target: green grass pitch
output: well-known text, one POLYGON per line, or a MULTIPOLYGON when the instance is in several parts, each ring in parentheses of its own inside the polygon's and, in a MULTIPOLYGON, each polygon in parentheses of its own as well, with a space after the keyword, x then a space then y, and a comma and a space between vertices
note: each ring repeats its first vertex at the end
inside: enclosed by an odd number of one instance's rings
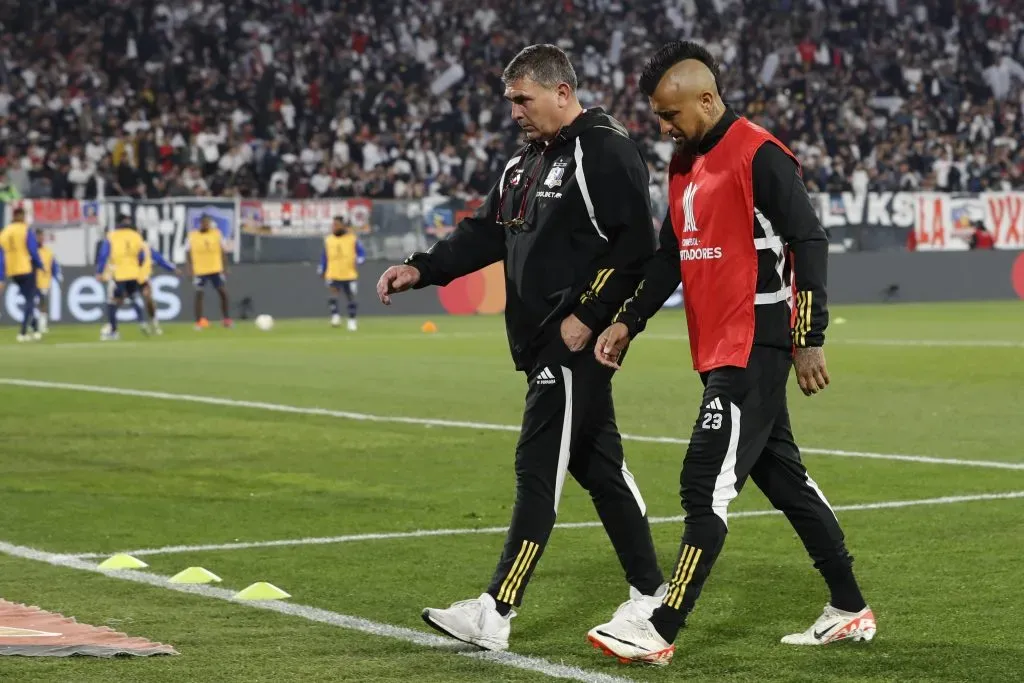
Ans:
MULTIPOLYGON (((357 333, 331 329, 324 320, 282 321, 268 334, 241 320, 237 330, 170 325, 162 337, 146 339, 126 324, 119 343, 99 344, 97 327, 56 327, 41 344, 14 344, 15 328, 0 328, 0 379, 162 392, 163 398, 0 383, 0 541, 53 553, 103 554, 132 549, 506 525, 512 504, 514 431, 486 427, 518 424, 526 382, 511 367, 500 317, 440 318, 436 335, 420 333, 421 318, 364 318, 357 333), (270 410, 253 403, 364 414, 484 423, 476 428, 357 419, 334 413, 270 410)), ((773 516, 738 517, 706 590, 666 670, 621 666, 590 648, 583 635, 625 599, 625 586, 611 548, 600 527, 556 529, 512 629, 511 651, 523 662, 580 668, 582 680, 611 676, 638 681, 966 681, 1018 680, 1024 662, 1021 555, 1024 550, 1024 498, 839 511, 862 586, 879 619, 879 636, 869 645, 790 650, 777 639, 811 624, 828 596, 784 518, 773 516)), ((981 461, 962 464, 806 452, 811 472, 836 507, 1024 491, 1024 303, 836 307, 826 349, 833 384, 823 395, 805 399, 791 383, 790 403, 797 440, 808 449, 981 461)), ((2 681, 545 681, 550 674, 240 605, 0 553, 0 596, 177 646, 182 656, 131 660, 0 658, 2 681)), ((209 568, 233 590, 264 579, 289 591, 292 603, 427 633, 419 610, 475 596, 486 586, 503 538, 494 532, 148 554, 149 572, 169 576, 192 564, 209 568)), ((691 370, 681 314, 665 312, 637 342, 615 384, 619 427, 628 434, 685 438, 696 415, 700 381, 691 370)), ((679 515, 678 472, 684 445, 626 440, 627 460, 655 518, 679 515)), ((559 522, 596 521, 587 495, 567 482, 559 522)), ((681 524, 663 521, 652 528, 665 569, 674 560, 681 524)), ((751 484, 730 508, 736 512, 770 508, 751 484)))

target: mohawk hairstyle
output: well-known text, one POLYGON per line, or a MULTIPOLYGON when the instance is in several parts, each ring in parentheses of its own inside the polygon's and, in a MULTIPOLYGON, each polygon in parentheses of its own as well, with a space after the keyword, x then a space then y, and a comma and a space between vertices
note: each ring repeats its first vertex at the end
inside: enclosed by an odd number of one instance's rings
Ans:
POLYGON ((711 72, 714 78, 716 89, 721 93, 720 71, 718 63, 707 49, 701 44, 691 41, 674 41, 661 47, 646 63, 639 81, 640 88, 648 97, 652 96, 662 78, 669 69, 679 62, 691 59, 699 61, 705 65, 711 72))

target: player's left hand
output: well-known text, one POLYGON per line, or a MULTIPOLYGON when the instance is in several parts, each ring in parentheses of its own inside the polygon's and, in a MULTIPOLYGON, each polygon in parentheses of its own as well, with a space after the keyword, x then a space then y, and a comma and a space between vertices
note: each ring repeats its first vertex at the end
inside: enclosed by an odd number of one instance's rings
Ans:
POLYGON ((574 314, 571 314, 562 321, 560 330, 562 339, 567 348, 574 353, 584 349, 592 336, 592 330, 579 320, 574 314))
POLYGON ((595 357, 601 364, 617 370, 621 369, 620 362, 622 355, 628 347, 630 342, 629 330, 625 324, 618 322, 612 324, 602 332, 597 341, 594 349, 595 357))
POLYGON ((794 366, 799 385, 805 396, 811 396, 825 389, 830 384, 830 378, 827 370, 824 351, 822 347, 802 347, 796 349, 794 357, 794 366))

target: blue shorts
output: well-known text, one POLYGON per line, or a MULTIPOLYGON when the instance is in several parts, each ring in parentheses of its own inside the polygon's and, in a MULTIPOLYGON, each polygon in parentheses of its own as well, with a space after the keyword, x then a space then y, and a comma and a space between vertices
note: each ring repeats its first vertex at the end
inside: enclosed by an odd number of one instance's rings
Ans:
POLYGON ((357 280, 327 280, 326 285, 328 288, 337 289, 345 293, 349 297, 354 297, 357 292, 357 280))
POLYGON ((21 294, 28 301, 34 301, 36 290, 35 286, 36 282, 36 278, 35 273, 28 273, 30 274, 12 276, 12 280, 17 286, 21 294))
POLYGON ((225 286, 226 277, 221 273, 213 273, 194 277, 193 284, 198 289, 202 289, 206 284, 210 284, 215 289, 219 289, 225 286))
POLYGON ((115 282, 113 297, 119 299, 124 299, 132 297, 139 293, 139 285, 136 279, 132 280, 116 281, 115 282))

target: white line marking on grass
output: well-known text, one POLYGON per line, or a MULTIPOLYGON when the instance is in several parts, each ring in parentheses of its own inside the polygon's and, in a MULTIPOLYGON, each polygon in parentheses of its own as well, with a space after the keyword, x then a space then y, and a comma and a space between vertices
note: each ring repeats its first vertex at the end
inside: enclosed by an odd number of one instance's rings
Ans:
MULTIPOLYGON (((331 544, 363 541, 403 539, 429 537, 506 533, 507 527, 460 528, 359 534, 326 537, 315 537, 279 540, 197 545, 179 545, 121 551, 134 556, 276 547, 331 544)), ((1024 491, 1002 493, 963 495, 911 500, 839 505, 832 507, 836 512, 902 508, 919 506, 944 505, 969 502, 1015 499, 1024 498, 1024 491)), ((729 513, 729 519, 777 515, 782 513, 772 510, 737 511, 729 513)), ((596 528, 602 525, 597 520, 587 522, 557 523, 554 528, 563 529, 596 528)), ((653 517, 649 519, 649 524, 680 523, 685 519, 681 516, 653 517)), ((70 556, 81 559, 106 558, 115 553, 85 553, 70 556)))
POLYGON ((51 345, 47 344, 41 344, 35 347, 25 347, 28 348, 44 348, 51 346, 58 348, 92 348, 96 347, 109 348, 120 348, 137 346, 140 342, 124 341, 99 341, 95 342, 59 342, 51 345))
POLYGON ((5 350, 16 349, 17 352, 38 350, 45 351, 51 351, 55 349, 75 349, 108 348, 114 349, 121 348, 139 346, 140 342, 129 341, 87 342, 60 342, 52 343, 45 341, 26 344, 12 345, 3 347, 5 350))
MULTIPOLYGON (((19 386, 31 388, 65 390, 195 403, 296 414, 331 417, 360 421, 417 425, 431 427, 447 427, 519 433, 521 426, 467 421, 381 415, 263 402, 240 400, 207 396, 70 383, 7 378, 0 378, 0 385, 19 386)), ((802 453, 943 465, 965 466, 1024 471, 1024 463, 944 458, 928 456, 879 453, 807 447, 801 447, 802 453)), ((684 438, 635 435, 623 433, 621 439, 639 442, 686 445, 690 441, 684 438)))
POLYGON ((252 608, 266 610, 377 636, 390 638, 428 647, 448 650, 458 655, 514 668, 536 672, 554 678, 573 680, 588 683, 631 683, 631 679, 590 671, 577 667, 554 663, 544 659, 505 652, 488 652, 464 649, 469 647, 447 638, 433 634, 365 619, 305 605, 274 601, 240 601, 234 599, 234 591, 205 585, 171 584, 167 582, 168 577, 146 572, 101 570, 94 564, 75 557, 48 552, 0 541, 0 552, 12 556, 42 562, 56 566, 101 574, 113 578, 229 602, 252 608))

